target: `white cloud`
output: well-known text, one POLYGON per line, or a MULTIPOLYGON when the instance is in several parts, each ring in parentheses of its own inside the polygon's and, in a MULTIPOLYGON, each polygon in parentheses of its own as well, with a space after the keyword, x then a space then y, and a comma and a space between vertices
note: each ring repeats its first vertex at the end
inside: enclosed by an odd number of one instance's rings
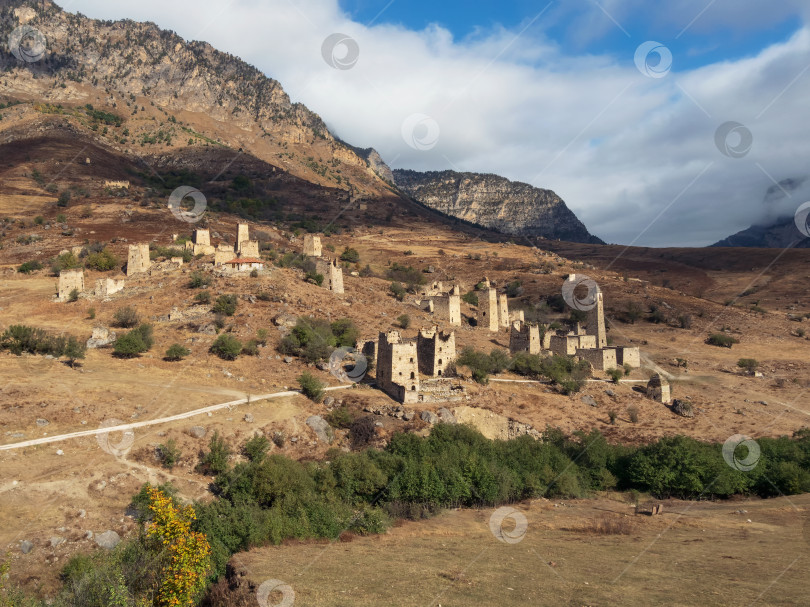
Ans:
MULTIPOLYGON (((294 101, 300 101, 321 115, 335 133, 357 146, 374 146, 392 166, 425 170, 450 168, 495 173, 557 191, 594 234, 613 242, 658 246, 708 244, 745 227, 762 216, 764 191, 776 180, 809 174, 810 124, 802 118, 810 88, 810 48, 810 29, 802 29, 786 42, 763 50, 753 57, 651 79, 637 71, 632 56, 641 40, 630 40, 622 57, 571 54, 535 32, 521 36, 501 28, 459 41, 438 25, 417 32, 386 24, 369 27, 350 21, 334 1, 236 0, 230 4, 189 2, 75 0, 67 8, 93 17, 150 20, 187 38, 203 39, 250 62, 281 82, 294 101), (755 142, 749 155, 735 160, 720 154, 713 141, 717 126, 732 119, 750 128, 755 142), (401 123, 415 112, 433 116, 440 128, 439 144, 427 151, 412 150, 401 138, 401 123), (337 31, 356 39, 361 53, 353 69, 335 70, 321 58, 322 40, 337 31)), ((706 3, 686 0, 672 3, 655 18, 687 23, 706 3)), ((719 0, 699 20, 707 28, 725 14, 747 27, 738 4, 719 0)), ((620 18, 638 9, 640 0, 620 0, 603 4, 620 18)), ((780 14, 797 6, 788 0, 768 5, 780 14)), ((605 24, 589 12, 590 34, 605 24)), ((786 197, 785 208, 805 202, 786 197)))

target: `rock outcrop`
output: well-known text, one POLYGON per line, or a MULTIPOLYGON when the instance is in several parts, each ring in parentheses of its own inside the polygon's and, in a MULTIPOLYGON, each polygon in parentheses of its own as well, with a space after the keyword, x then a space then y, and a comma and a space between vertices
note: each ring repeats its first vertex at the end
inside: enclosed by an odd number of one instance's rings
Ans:
POLYGON ((425 206, 452 217, 505 234, 589 243, 603 243, 600 239, 592 236, 578 218, 554 192, 534 187, 525 183, 511 181, 498 175, 449 171, 437 172, 419 172, 408 170, 394 170, 393 174, 396 185, 406 194, 425 206))

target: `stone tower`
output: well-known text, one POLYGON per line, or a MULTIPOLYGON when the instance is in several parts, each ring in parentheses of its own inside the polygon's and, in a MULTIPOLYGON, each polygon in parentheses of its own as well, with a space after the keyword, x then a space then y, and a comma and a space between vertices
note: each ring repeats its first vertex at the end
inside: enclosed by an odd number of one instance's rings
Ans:
POLYGON ((418 367, 420 373, 433 377, 440 377, 444 375, 447 365, 456 358, 455 333, 451 332, 447 333, 438 331, 438 327, 420 330, 417 339, 418 367))
POLYGON ((141 243, 128 246, 128 258, 126 275, 130 276, 136 273, 145 272, 149 270, 151 264, 150 260, 148 243, 141 243))
POLYGON ((414 403, 418 401, 419 391, 419 374, 417 348, 416 341, 412 340, 402 341, 399 331, 390 331, 386 333, 380 333, 379 337, 376 367, 376 378, 379 386, 393 398, 403 403, 414 403))
POLYGON ((527 324, 520 321, 514 321, 511 326, 510 335, 510 352, 513 353, 524 351, 534 354, 540 354, 542 347, 541 339, 539 331, 539 326, 535 324, 527 324))
POLYGON ((479 293, 478 314, 478 327, 487 329, 496 333, 499 329, 499 319, 497 297, 497 293, 495 289, 490 286, 488 286, 479 293))
POLYGON ((249 234, 249 228, 248 224, 244 224, 240 223, 237 227, 237 243, 236 247, 238 251, 241 247, 241 243, 250 239, 249 234))
POLYGON ((449 293, 436 296, 432 298, 433 308, 433 313, 440 320, 449 324, 459 326, 461 325, 460 300, 460 291, 458 286, 454 286, 449 293))
POLYGON ((500 294, 498 297, 498 308, 499 326, 508 329, 510 325, 508 305, 508 299, 506 294, 500 294))
POLYGON ((60 271, 58 281, 58 301, 63 302, 68 300, 71 292, 75 289, 80 293, 84 291, 84 271, 80 269, 74 269, 72 270, 64 270, 60 271))
POLYGON ((588 334, 596 336, 596 347, 600 349, 607 347, 607 339, 604 315, 603 296, 602 291, 597 291, 595 295, 595 306, 589 310, 587 316, 587 324, 588 334))
POLYGON ((204 246, 210 246, 210 231, 207 229, 196 229, 194 235, 193 244, 204 246))
POLYGON ((320 236, 312 234, 305 234, 303 242, 303 255, 311 257, 320 257, 322 254, 322 248, 320 236))
POLYGON ((655 373, 650 379, 647 385, 646 393, 648 398, 666 404, 670 402, 671 398, 671 390, 669 382, 661 374, 655 373))
POLYGON ((336 260, 318 259, 316 262, 316 273, 323 275, 324 279, 322 286, 336 293, 344 294, 343 279, 343 273, 342 269, 338 264, 336 260))

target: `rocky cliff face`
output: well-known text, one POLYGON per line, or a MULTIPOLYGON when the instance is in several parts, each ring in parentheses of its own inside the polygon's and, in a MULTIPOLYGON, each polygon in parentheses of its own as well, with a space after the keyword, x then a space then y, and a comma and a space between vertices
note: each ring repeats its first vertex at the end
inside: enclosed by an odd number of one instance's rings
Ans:
POLYGON ((393 174, 396 185, 405 193, 422 204, 450 216, 506 234, 589 243, 603 243, 599 238, 593 237, 575 215, 553 191, 536 188, 526 183, 514 182, 496 175, 448 171, 440 172, 419 172, 407 170, 394 170, 393 174))

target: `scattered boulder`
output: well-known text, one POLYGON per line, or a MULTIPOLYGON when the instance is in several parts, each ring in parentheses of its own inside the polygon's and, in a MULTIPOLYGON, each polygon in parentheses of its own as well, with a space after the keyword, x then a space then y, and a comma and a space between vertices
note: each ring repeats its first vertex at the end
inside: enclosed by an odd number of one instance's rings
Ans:
POLYGON ((415 412, 411 410, 406 410, 403 414, 402 419, 409 422, 413 420, 415 416, 415 412))
POLYGON ((438 410, 438 416, 441 422, 449 424, 456 424, 457 422, 456 418, 450 410, 444 407, 443 407, 438 410))
POLYGON ((672 404, 671 408, 673 412, 682 417, 691 418, 695 417, 695 412, 693 407, 691 403, 685 400, 679 399, 675 399, 672 404))
POLYGON ((193 437, 199 439, 205 437, 207 431, 205 427, 201 426, 193 426, 188 429, 188 434, 193 437))
POLYGON ((39 418, 36 421, 36 425, 42 427, 49 425, 49 421, 45 419, 39 418))
POLYGON ((331 426, 320 416, 311 416, 307 418, 306 423, 315 433, 319 440, 328 444, 331 444, 334 439, 334 432, 331 426))
POLYGON ((32 551, 34 547, 33 543, 27 540, 23 540, 20 544, 20 549, 23 554, 28 554, 32 551))
POLYGON ((297 317, 291 314, 287 313, 281 313, 273 318, 274 325, 283 329, 292 329, 296 325, 298 321, 297 317))
POLYGON ((86 345, 87 349, 92 349, 108 347, 112 345, 116 339, 116 333, 108 328, 106 327, 94 327, 91 337, 87 340, 86 345))
POLYGON ((430 411, 421 411, 420 418, 424 421, 432 425, 438 423, 439 419, 437 415, 430 411))
POLYGON ((63 537, 55 536, 50 538, 50 543, 51 547, 56 547, 64 543, 67 540, 63 537))
POLYGON ((96 544, 103 548, 110 550, 114 549, 119 544, 121 540, 120 536, 115 531, 109 530, 95 536, 95 540, 96 544))
POLYGON ((244 415, 244 421, 248 423, 253 423, 254 421, 254 417, 252 414, 248 413, 244 415))
POLYGON ((197 330, 198 333, 209 335, 216 335, 217 331, 216 326, 212 323, 208 323, 200 326, 197 330))
POLYGON ((291 364, 293 361, 293 357, 289 356, 285 356, 284 359, 283 359, 286 364, 291 364))
POLYGON ((596 401, 592 396, 588 395, 584 395, 581 397, 581 401, 586 404, 593 407, 597 407, 599 405, 596 401))
POLYGON ((323 403, 326 407, 330 407, 335 403, 335 399, 330 396, 328 396, 324 398, 323 403))

